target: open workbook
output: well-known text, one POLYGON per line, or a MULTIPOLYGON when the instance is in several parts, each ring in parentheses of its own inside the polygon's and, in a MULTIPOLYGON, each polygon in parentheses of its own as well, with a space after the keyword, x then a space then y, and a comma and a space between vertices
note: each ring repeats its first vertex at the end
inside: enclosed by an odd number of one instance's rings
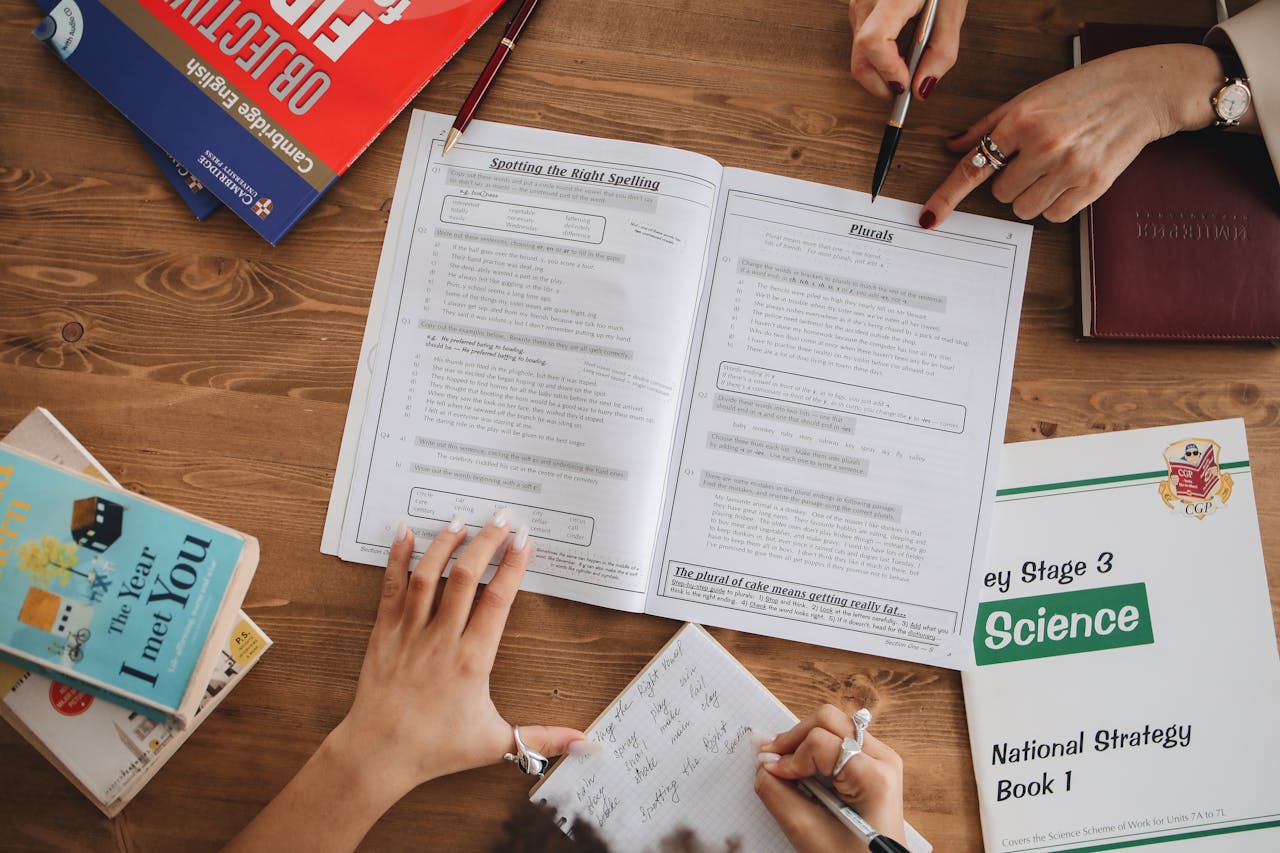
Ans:
POLYGON ((415 113, 397 188, 321 550, 380 566, 397 526, 407 520, 423 540, 459 512, 477 526, 498 507, 510 507, 514 525, 529 524, 537 553, 523 587, 569 599, 958 668, 975 607, 970 580, 980 568, 1004 424, 1031 230, 1028 226, 956 213, 934 232, 916 227, 916 206, 831 187, 722 166, 705 156, 675 149, 477 122, 447 158, 441 152, 448 117, 415 113))

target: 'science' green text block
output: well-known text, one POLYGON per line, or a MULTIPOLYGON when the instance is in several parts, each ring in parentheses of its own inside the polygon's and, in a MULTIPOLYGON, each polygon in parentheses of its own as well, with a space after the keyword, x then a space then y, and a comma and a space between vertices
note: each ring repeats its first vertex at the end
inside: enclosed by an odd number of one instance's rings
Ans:
POLYGON ((975 657, 978 665, 984 665, 1125 647, 1153 643, 1153 635, 1145 584, 1136 583, 1095 589, 1026 597, 980 604, 974 640, 975 657))

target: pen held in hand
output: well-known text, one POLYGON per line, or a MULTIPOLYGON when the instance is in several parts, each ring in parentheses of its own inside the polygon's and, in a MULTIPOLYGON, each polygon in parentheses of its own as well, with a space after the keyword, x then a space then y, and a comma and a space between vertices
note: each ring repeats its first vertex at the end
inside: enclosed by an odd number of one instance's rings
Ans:
POLYGON ((905 846, 893 839, 878 832, 857 812, 817 779, 803 779, 798 782, 802 789, 830 811, 840 822, 860 838, 868 847, 870 853, 911 853, 905 846))
POLYGON ((538 4, 538 0, 524 0, 506 29, 501 40, 463 104, 448 134, 444 144, 443 153, 447 154, 460 138, 470 122, 500 69, 515 46, 519 36, 538 4))
POLYGON ((932 30, 937 8, 937 0, 926 0, 920 15, 908 65, 908 80, 903 92, 895 98, 883 135, 873 176, 871 193, 872 201, 878 196, 888 175, 912 98, 912 83, 932 30))

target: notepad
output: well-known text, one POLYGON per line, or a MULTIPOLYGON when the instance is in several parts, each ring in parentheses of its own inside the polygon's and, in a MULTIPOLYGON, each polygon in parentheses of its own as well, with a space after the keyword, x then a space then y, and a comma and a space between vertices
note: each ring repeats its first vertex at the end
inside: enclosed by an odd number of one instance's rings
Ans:
MULTIPOLYGON (((591 825, 619 853, 654 849, 659 841, 684 826, 694 830, 699 840, 713 850, 734 837, 741 842, 740 851, 787 851, 793 848, 753 790, 757 762, 752 732, 772 735, 790 728, 798 718, 700 626, 686 623, 587 730, 588 738, 604 747, 598 754, 564 757, 531 793, 532 801, 544 800, 563 817, 566 828, 578 817, 591 825)), ((919 853, 930 848, 910 827, 907 844, 919 853)))

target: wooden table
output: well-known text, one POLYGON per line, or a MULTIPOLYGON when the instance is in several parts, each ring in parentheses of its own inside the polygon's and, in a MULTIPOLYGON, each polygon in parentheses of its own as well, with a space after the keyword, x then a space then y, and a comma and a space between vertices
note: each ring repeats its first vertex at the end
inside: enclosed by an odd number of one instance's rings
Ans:
MULTIPOLYGON (((40 17, 30 0, 0 0, 0 408, 0 430, 7 430, 35 405, 48 406, 128 487, 258 535, 264 555, 245 606, 277 645, 119 819, 107 821, 11 730, 0 726, 0 848, 159 850, 216 848, 242 827, 302 764, 349 705, 379 590, 380 573, 318 554, 320 533, 408 117, 401 115, 276 249, 224 210, 202 225, 192 220, 115 111, 28 34, 40 17)), ((850 81, 847 9, 837 0, 577 0, 547 0, 482 110, 486 119, 656 143, 699 151, 732 165, 861 189, 867 188, 886 110, 850 81)), ((1074 342, 1071 330, 1077 271, 1075 225, 1036 223, 1006 437, 1009 442, 1241 415, 1247 421, 1265 551, 1280 554, 1280 489, 1264 486, 1280 480, 1280 349, 1255 346, 1112 345, 1074 342)), ((981 838, 959 677, 951 671, 718 630, 714 634, 790 706, 801 712, 823 702, 874 708, 877 732, 906 758, 908 818, 942 851, 978 850, 981 838)), ((958 66, 912 114, 886 193, 921 203, 952 166, 940 142, 1015 93, 1070 65, 1068 38, 1082 19, 1211 24, 1208 0, 1147 0, 1131 3, 974 0, 958 66)), ((674 623, 527 594, 515 606, 491 684, 497 704, 512 720, 587 725, 677 627, 674 623)), ((492 767, 424 786, 395 807, 370 833, 365 849, 486 850, 528 786, 508 767, 492 767)), ((451 114, 458 108, 513 9, 505 7, 417 99, 413 106, 451 114)), ((1006 218, 1012 214, 982 190, 963 206, 970 211, 1006 218)), ((1270 571, 1273 608, 1280 599, 1280 569, 1270 571)))

